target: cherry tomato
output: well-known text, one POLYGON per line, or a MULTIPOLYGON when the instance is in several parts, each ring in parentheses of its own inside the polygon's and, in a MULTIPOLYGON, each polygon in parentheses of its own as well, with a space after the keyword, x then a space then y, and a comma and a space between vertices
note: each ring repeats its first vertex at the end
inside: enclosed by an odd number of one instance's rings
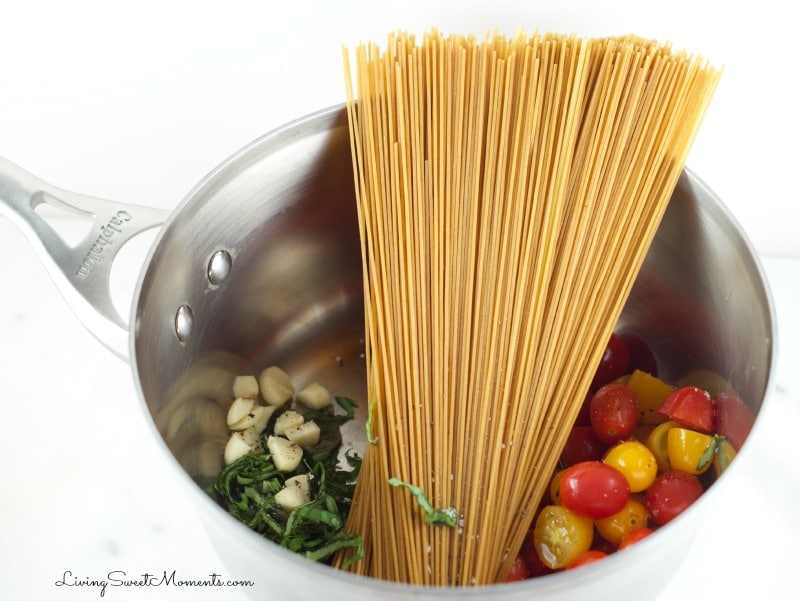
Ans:
POLYGON ((623 537, 619 544, 619 550, 625 549, 642 540, 652 534, 653 530, 648 527, 641 527, 631 531, 623 537))
POLYGON ((566 570, 574 569, 589 564, 607 557, 607 553, 603 551, 589 549, 565 567, 566 570))
POLYGON ((588 461, 577 464, 565 469, 560 481, 559 491, 561 502, 565 507, 578 514, 593 519, 599 519, 612 515, 621 509, 630 497, 630 488, 624 475, 615 469, 599 461, 588 461))
POLYGON ((715 397, 714 432, 723 436, 730 442, 737 451, 741 448, 755 421, 755 417, 749 408, 739 397, 732 393, 720 392, 715 397))
POLYGON ((592 544, 594 529, 592 520, 576 513, 563 506, 550 505, 541 510, 536 520, 533 532, 534 547, 542 563, 550 569, 560 569, 565 567, 589 549, 592 544))
POLYGON ((703 493, 703 487, 699 480, 696 476, 675 470, 671 470, 658 476, 654 482, 645 493, 644 500, 650 517, 657 525, 663 525, 671 521, 695 502, 703 493))
POLYGON ((600 441, 607 443, 613 443, 626 438, 631 435, 638 422, 639 416, 638 403, 634 393, 626 385, 619 383, 611 383, 603 386, 594 393, 590 402, 590 418, 593 429, 600 441))
POLYGON ((591 389, 595 390, 602 386, 611 382, 627 372, 630 357, 630 353, 627 345, 624 339, 618 333, 612 333, 598 365, 596 369, 594 377, 591 384, 591 389))
POLYGON ((560 462, 562 466, 567 467, 583 461, 596 460, 601 459, 608 446, 599 439, 591 426, 574 426, 571 431, 568 437, 560 457, 560 462))
POLYGON ((637 440, 630 440, 619 443, 611 448, 604 457, 603 462, 621 472, 627 480, 631 494, 643 491, 649 487, 655 479, 658 469, 658 464, 654 455, 647 446, 637 440))
POLYGON ((669 461, 672 469, 696 475, 704 473, 712 464, 713 455, 709 454, 712 450, 712 445, 716 444, 715 438, 711 436, 685 428, 676 427, 669 430, 667 437, 669 461))
POLYGON ((648 515, 646 507, 639 501, 631 498, 620 511, 613 515, 600 520, 595 520, 595 526, 599 534, 606 540, 614 544, 619 545, 625 536, 633 531, 647 526, 648 515))
POLYGON ((665 399, 659 412, 670 419, 678 422, 688 428, 705 433, 712 433, 714 429, 714 404, 709 393, 694 386, 684 386, 675 390, 665 399))
POLYGON ((674 387, 652 375, 638 369, 633 371, 627 383, 628 387, 634 392, 638 402, 641 422, 647 424, 655 425, 667 421, 667 417, 658 412, 666 398, 674 391, 674 387))
POLYGON ((530 577, 529 569, 525 561, 522 556, 518 555, 512 564, 506 579, 506 582, 516 582, 524 580, 530 577))

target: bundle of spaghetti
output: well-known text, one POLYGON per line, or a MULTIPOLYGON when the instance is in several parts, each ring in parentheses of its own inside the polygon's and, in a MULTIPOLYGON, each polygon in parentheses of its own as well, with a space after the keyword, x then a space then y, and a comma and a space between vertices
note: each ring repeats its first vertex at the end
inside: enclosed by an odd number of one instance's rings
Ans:
POLYGON ((359 45, 355 52, 355 94, 348 50, 344 50, 348 111, 363 262, 370 436, 346 528, 363 536, 365 555, 349 569, 376 578, 426 585, 479 585, 502 581, 519 549, 586 394, 595 369, 666 208, 720 74, 700 58, 671 50, 671 46, 634 37, 591 39, 555 34, 474 37, 443 34, 433 29, 420 40, 407 33, 392 33, 384 50, 373 43, 359 45), (388 483, 391 477, 418 488, 434 508, 454 508, 459 518, 453 527, 426 523, 418 496, 388 483))

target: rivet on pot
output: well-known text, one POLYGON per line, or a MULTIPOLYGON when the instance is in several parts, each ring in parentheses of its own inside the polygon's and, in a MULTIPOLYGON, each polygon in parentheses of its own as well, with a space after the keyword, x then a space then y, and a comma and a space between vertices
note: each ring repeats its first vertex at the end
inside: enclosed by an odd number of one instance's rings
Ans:
POLYGON ((232 265, 232 259, 230 254, 224 250, 217 250, 211 257, 208 264, 207 275, 209 282, 213 285, 218 285, 226 279, 230 273, 232 265))
POLYGON ((194 323, 193 311, 189 305, 184 304, 179 307, 175 316, 175 333, 180 343, 186 343, 191 336, 194 323))

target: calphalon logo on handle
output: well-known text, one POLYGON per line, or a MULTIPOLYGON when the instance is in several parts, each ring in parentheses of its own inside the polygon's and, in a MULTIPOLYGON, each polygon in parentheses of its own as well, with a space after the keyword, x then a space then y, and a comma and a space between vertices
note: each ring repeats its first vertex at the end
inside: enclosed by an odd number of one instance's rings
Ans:
POLYGON ((133 217, 126 211, 120 210, 101 228, 99 235, 90 247, 76 273, 77 277, 84 278, 88 276, 93 266, 102 261, 106 248, 113 244, 115 236, 123 231, 122 229, 126 222, 130 221, 133 217))

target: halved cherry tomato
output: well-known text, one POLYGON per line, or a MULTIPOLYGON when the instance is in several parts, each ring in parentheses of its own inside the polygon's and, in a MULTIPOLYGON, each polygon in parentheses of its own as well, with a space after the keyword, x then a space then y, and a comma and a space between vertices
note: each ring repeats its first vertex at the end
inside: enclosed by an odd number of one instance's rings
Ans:
POLYGON ((613 443, 626 438, 632 433, 638 423, 639 415, 638 403, 634 393, 626 385, 619 383, 611 383, 603 386, 594 393, 590 402, 590 421, 597 436, 602 442, 613 443))
POLYGON ((621 472, 627 480, 631 493, 641 492, 650 486, 655 479, 658 469, 657 459, 647 446, 637 440, 628 440, 611 447, 604 457, 603 462, 621 472))
POLYGON ((732 444, 738 452, 753 426, 755 417, 747 405, 737 396, 731 393, 721 392, 714 397, 715 404, 714 431, 722 436, 732 444))
POLYGON ((695 502, 703 493, 704 488, 696 476, 675 470, 671 470, 658 476, 654 482, 645 493, 644 498, 646 508, 650 517, 656 524, 663 525, 671 521, 695 502))
POLYGON ((601 459, 608 446, 599 439, 591 426, 574 426, 570 432, 560 457, 560 462, 562 466, 567 467, 583 461, 597 460, 601 459))
POLYGON ((561 502, 564 506, 580 515, 595 519, 599 519, 610 516, 622 509, 630 496, 630 488, 624 475, 612 467, 598 461, 588 461, 577 464, 565 469, 560 481, 559 490, 561 502))
POLYGON ((618 333, 612 333, 598 365, 596 369, 594 377, 591 384, 591 389, 596 390, 602 386, 611 382, 627 372, 630 358, 630 353, 626 342, 618 333))
POLYGON ((659 424, 669 419, 658 412, 665 400, 674 390, 672 386, 652 375, 640 370, 634 370, 627 383, 628 387, 634 392, 638 402, 641 422, 647 424, 659 424))
POLYGON ((642 527, 631 531, 623 537, 619 544, 619 550, 625 549, 642 540, 652 534, 653 530, 648 527, 642 527))
POLYGON ((524 580, 530 577, 530 571, 525 561, 522 556, 518 555, 512 564, 506 579, 506 582, 516 582, 524 580))
POLYGON ((550 569, 560 569, 565 567, 585 552, 589 550, 592 544, 594 529, 592 520, 576 513, 563 506, 550 505, 543 508, 540 512, 536 520, 533 532, 534 547, 542 563, 550 569))
POLYGON ((565 567, 566 570, 574 569, 594 562, 602 559, 608 556, 606 552, 598 550, 593 550, 589 549, 565 567))
POLYGON ((714 429, 714 404, 709 393, 694 386, 685 386, 675 390, 665 399, 659 412, 670 419, 678 422, 688 428, 705 433, 712 433, 714 429))
POLYGON ((647 526, 648 516, 646 507, 642 503, 632 497, 621 510, 615 514, 606 518, 599 520, 595 520, 595 526, 599 534, 606 540, 614 544, 619 545, 625 536, 631 532, 647 526))
POLYGON ((716 445, 716 439, 709 435, 685 428, 676 427, 669 430, 667 437, 669 461, 672 469, 696 475, 704 473, 712 465, 713 451, 712 445, 716 445))

